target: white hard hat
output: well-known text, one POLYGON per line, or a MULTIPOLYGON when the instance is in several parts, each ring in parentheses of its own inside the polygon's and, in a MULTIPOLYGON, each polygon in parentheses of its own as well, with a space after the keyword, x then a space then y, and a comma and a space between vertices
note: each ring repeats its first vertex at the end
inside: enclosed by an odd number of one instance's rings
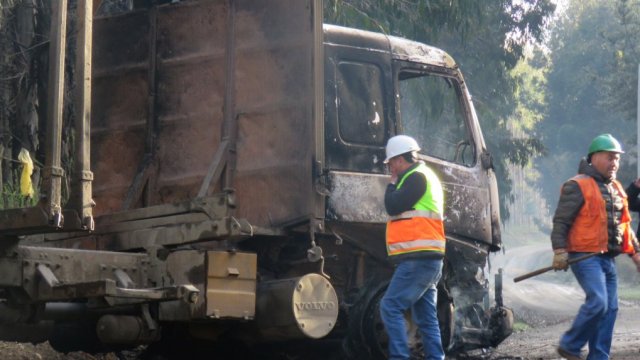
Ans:
POLYGON ((392 158, 402 154, 414 151, 419 151, 420 148, 416 140, 409 136, 405 135, 397 135, 389 139, 386 148, 386 158, 384 161, 385 165, 392 158))

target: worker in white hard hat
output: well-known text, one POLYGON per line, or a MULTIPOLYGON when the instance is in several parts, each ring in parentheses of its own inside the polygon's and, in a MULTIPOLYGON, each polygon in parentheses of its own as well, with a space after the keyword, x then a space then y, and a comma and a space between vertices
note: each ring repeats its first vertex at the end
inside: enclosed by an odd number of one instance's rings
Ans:
POLYGON ((404 313, 410 309, 422 336, 425 359, 444 359, 444 355, 437 315, 437 284, 441 276, 446 244, 443 221, 444 196, 440 181, 435 173, 418 159, 417 152, 421 149, 415 139, 405 135, 398 135, 389 139, 386 149, 386 162, 391 172, 390 183, 387 187, 385 195, 385 208, 390 216, 387 226, 386 243, 389 259, 397 266, 385 294, 380 304, 380 313, 389 337, 389 359, 409 359, 410 355, 404 313))

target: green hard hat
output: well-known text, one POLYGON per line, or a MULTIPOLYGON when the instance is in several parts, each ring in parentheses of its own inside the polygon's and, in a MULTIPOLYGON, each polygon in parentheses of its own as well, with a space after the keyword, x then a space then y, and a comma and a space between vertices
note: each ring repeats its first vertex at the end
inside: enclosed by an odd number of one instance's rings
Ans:
POLYGON ((624 153, 620 144, 611 134, 603 134, 594 138, 591 143, 588 150, 588 155, 596 152, 605 151, 609 151, 619 153, 624 153))

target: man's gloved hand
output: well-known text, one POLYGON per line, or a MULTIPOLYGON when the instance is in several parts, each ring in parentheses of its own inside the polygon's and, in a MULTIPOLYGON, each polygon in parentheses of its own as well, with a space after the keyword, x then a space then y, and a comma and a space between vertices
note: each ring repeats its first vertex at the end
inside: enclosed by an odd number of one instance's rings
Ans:
POLYGON ((556 249, 555 251, 554 249, 554 254, 552 266, 554 270, 565 270, 565 272, 568 268, 568 254, 565 249, 556 249))

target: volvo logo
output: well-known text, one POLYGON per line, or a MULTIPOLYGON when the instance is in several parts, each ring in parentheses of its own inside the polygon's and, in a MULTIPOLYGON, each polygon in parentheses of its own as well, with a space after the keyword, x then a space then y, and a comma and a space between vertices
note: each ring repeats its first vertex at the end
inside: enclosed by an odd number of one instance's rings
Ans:
POLYGON ((320 311, 327 310, 332 310, 336 308, 336 303, 332 301, 316 301, 312 302, 301 302, 295 303, 296 309, 299 311, 304 310, 311 311, 316 310, 320 311))

